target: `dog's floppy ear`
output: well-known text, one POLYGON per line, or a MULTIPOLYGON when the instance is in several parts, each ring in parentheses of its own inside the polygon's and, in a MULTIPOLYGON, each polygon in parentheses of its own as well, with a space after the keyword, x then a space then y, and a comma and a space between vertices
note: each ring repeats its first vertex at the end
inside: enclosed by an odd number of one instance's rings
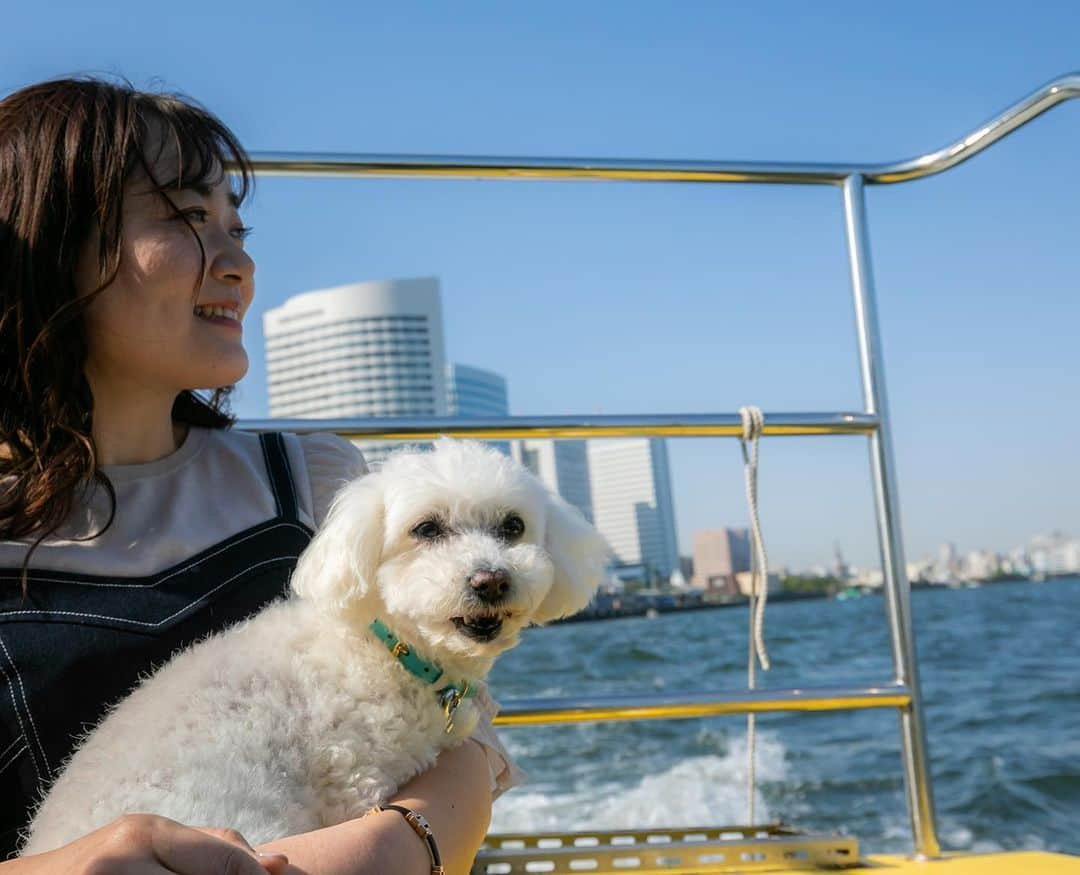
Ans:
POLYGON ((291 585, 296 594, 333 613, 357 606, 373 589, 382 551, 384 532, 384 508, 381 479, 378 474, 367 474, 345 485, 336 496, 322 526, 300 557, 291 580, 291 585))
POLYGON ((547 502, 544 546, 551 558, 554 568, 554 578, 551 588, 531 619, 538 624, 570 615, 584 608, 592 598, 601 583, 604 569, 610 554, 610 549, 603 537, 584 517, 579 510, 557 495, 549 493, 547 502))

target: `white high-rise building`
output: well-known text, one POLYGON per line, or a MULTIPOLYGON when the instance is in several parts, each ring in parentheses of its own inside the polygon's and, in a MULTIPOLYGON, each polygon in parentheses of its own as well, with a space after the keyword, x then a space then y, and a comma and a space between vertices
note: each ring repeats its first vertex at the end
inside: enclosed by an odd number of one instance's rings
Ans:
MULTIPOLYGON (((496 372, 457 363, 449 363, 446 368, 446 377, 449 415, 466 418, 473 417, 495 417, 500 418, 509 416, 509 405, 506 379, 496 372)), ((488 441, 490 445, 510 456, 510 443, 506 441, 488 441)))
POLYGON ((552 491, 580 510, 587 520, 593 523, 593 514, 586 441, 574 440, 525 439, 512 441, 512 456, 532 472, 552 491))
POLYGON ((594 523, 611 545, 618 561, 626 565, 643 565, 650 574, 666 580, 679 565, 667 449, 663 439, 633 438, 629 439, 594 439, 587 442, 589 472, 594 523))
MULTIPOLYGON (((312 418, 444 416, 448 413, 444 338, 438 278, 424 278, 363 282, 298 294, 263 315, 271 416, 312 418)), ((392 444, 361 444, 368 455, 381 456, 392 444)))

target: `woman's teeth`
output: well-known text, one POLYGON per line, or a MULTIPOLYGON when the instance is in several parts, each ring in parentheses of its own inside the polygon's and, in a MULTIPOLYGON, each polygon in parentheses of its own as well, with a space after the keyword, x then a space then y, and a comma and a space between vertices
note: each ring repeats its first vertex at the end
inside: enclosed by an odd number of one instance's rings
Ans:
POLYGON ((212 307, 196 306, 194 310, 195 315, 205 318, 214 317, 222 317, 237 321, 239 321, 239 311, 237 310, 224 307, 212 307))

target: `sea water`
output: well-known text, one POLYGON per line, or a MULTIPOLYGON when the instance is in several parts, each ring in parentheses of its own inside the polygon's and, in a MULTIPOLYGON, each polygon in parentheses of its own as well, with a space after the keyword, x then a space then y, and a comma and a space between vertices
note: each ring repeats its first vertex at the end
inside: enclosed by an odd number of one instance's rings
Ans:
MULTIPOLYGON (((940 840, 947 849, 984 851, 1020 848, 1080 852, 1080 577, 1024 582, 911 593, 940 840)), ((747 766, 746 717, 503 728, 499 732, 531 780, 496 802, 492 832, 721 825, 747 822, 747 766)), ((894 709, 816 714, 759 714, 755 755, 757 820, 854 835, 866 852, 909 852, 912 846, 901 769, 898 717, 894 709)), ((528 629, 519 648, 503 656, 492 674, 492 689, 497 698, 742 689, 746 686, 747 618, 745 609, 728 608, 528 629)), ((893 676, 884 600, 878 595, 844 601, 818 600, 769 604, 764 632, 773 669, 758 673, 758 687, 833 686, 884 682, 893 676)))

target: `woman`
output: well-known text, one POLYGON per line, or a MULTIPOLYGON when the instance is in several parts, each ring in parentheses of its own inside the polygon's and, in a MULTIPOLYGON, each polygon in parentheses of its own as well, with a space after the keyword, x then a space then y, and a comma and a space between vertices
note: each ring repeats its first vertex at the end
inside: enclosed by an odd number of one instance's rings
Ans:
MULTIPOLYGON (((49 82, 24 89, 0 101, 0 687, 0 859, 12 853, 34 802, 84 731, 144 673, 165 660, 174 650, 245 617, 285 591, 291 569, 339 484, 363 471, 363 461, 350 444, 335 437, 256 436, 228 430, 227 388, 247 372, 241 326, 254 294, 254 263, 244 249, 245 228, 237 211, 249 188, 249 162, 234 136, 215 118, 190 102, 90 79, 49 82), (232 179, 223 170, 227 163, 241 169, 232 179)), ((52 853, 0 863, 0 875, 38 872, 259 873, 295 870, 312 874, 430 872, 429 850, 397 812, 388 811, 253 850, 225 824, 179 824, 156 817, 127 817, 52 853)), ((464 873, 489 824, 491 796, 515 781, 513 768, 487 722, 475 736, 401 789, 394 801, 430 820, 447 872, 464 873)))

